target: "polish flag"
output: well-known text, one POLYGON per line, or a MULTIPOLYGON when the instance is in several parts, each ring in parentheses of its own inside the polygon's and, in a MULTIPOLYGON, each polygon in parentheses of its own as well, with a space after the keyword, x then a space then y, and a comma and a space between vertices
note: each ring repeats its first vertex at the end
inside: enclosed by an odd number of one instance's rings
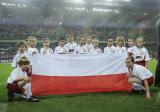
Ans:
POLYGON ((36 55, 31 59, 33 60, 32 71, 32 82, 31 80, 32 87, 32 91, 33 95, 41 96, 57 94, 74 94, 79 93, 98 92, 102 92, 123 91, 128 91, 128 93, 131 89, 131 85, 129 84, 128 83, 127 68, 125 64, 125 58, 126 56, 122 54, 104 54, 96 55, 86 54, 76 55, 70 54, 66 55, 62 54, 56 55, 51 55, 43 54, 45 55, 38 54, 40 55, 36 55))

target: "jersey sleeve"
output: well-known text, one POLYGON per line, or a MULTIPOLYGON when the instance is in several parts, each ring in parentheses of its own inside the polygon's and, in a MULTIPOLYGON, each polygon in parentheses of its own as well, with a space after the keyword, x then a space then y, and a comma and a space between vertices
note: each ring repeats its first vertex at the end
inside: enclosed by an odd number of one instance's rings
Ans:
POLYGON ((104 51, 104 53, 107 53, 107 48, 105 46, 104 51))
POLYGON ((17 67, 17 55, 15 55, 12 61, 11 66, 15 68, 17 67))
POLYGON ((147 49, 145 49, 145 61, 149 61, 150 59, 149 54, 147 49))

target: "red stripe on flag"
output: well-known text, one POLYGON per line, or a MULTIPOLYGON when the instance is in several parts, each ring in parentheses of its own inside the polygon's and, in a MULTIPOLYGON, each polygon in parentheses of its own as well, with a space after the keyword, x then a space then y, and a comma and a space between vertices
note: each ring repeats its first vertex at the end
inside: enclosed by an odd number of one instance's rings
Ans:
POLYGON ((50 76, 36 75, 32 75, 32 82, 31 80, 32 87, 32 91, 33 95, 42 96, 46 95, 61 94, 73 94, 78 93, 97 92, 102 92, 121 91, 128 91, 128 93, 131 89, 131 85, 129 84, 128 83, 128 76, 125 74, 115 74, 113 75, 105 75, 87 76, 50 76))

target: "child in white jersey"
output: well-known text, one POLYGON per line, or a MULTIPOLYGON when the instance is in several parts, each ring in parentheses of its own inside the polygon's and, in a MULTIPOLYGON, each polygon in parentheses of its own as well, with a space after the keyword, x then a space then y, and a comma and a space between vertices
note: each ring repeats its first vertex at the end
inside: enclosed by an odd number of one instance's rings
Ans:
POLYGON ((66 35, 67 40, 67 44, 65 44, 65 47, 69 49, 69 53, 72 54, 73 54, 76 47, 77 47, 77 42, 76 44, 73 40, 73 35, 74 34, 70 33, 66 35))
POLYGON ((107 54, 112 54, 116 53, 116 48, 113 44, 113 38, 111 37, 109 37, 106 39, 107 47, 104 48, 104 53, 107 54))
POLYGON ((93 50, 92 37, 93 36, 87 35, 86 36, 86 43, 85 45, 87 48, 89 52, 92 48, 93 50))
POLYGON ((132 38, 128 38, 128 49, 127 50, 128 56, 132 56, 132 50, 136 47, 135 44, 135 40, 132 38))
POLYGON ((53 54, 53 50, 50 48, 49 47, 49 39, 48 38, 44 38, 43 41, 43 46, 40 50, 40 53, 43 54, 53 54))
POLYGON ((68 48, 64 46, 64 37, 60 37, 59 40, 59 44, 55 49, 54 54, 68 54, 69 53, 69 49, 68 48))
POLYGON ((18 67, 18 63, 20 58, 24 56, 26 56, 30 61, 28 54, 26 50, 26 44, 23 42, 19 42, 17 45, 18 49, 18 53, 14 56, 11 66, 14 68, 18 67))
POLYGON ((132 83, 133 90, 138 91, 142 91, 142 90, 146 91, 146 98, 151 98, 150 91, 149 92, 149 87, 153 84, 154 80, 153 74, 146 68, 140 65, 135 64, 134 57, 129 56, 126 60, 126 64, 128 68, 129 73, 129 77, 128 81, 131 85, 132 83))
POLYGON ((8 100, 11 101, 15 100, 15 97, 14 97, 17 93, 23 95, 23 97, 27 99, 27 101, 30 101, 35 102, 39 101, 36 97, 32 96, 31 87, 30 78, 27 73, 26 70, 27 70, 29 66, 28 66, 30 62, 29 61, 27 58, 28 57, 23 56, 23 58, 22 56, 18 62, 18 64, 19 66, 13 70, 8 78, 7 83, 8 96, 8 100))
POLYGON ((85 46, 86 42, 86 40, 85 36, 82 35, 78 37, 78 46, 76 48, 74 53, 77 54, 87 54, 89 52, 87 47, 85 46))
POLYGON ((28 38, 29 42, 28 55, 31 56, 36 55, 34 54, 39 54, 39 52, 37 48, 36 49, 37 41, 36 37, 32 36, 31 36, 29 37, 28 38))
POLYGON ((127 50, 125 46, 125 42, 124 37, 120 36, 119 35, 116 39, 116 49, 117 53, 122 53, 126 55, 127 57, 127 50))
POLYGON ((134 58, 136 63, 137 64, 147 67, 147 64, 150 59, 148 52, 148 51, 144 46, 144 39, 141 37, 136 39, 138 40, 136 41, 137 43, 136 47, 132 47, 130 51, 130 52, 134 58))
POLYGON ((93 48, 91 49, 90 49, 89 53, 92 54, 101 54, 102 52, 100 48, 99 47, 99 40, 97 39, 92 39, 93 48))

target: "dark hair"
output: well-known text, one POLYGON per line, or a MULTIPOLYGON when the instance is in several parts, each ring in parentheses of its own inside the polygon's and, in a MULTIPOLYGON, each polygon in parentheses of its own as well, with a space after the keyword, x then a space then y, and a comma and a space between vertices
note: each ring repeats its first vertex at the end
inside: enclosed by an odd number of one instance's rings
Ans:
POLYGON ((107 42, 110 38, 111 39, 113 40, 113 36, 109 36, 106 38, 107 42))
POLYGON ((26 44, 23 42, 19 42, 17 45, 17 47, 22 46, 22 45, 26 47, 26 44))
POLYGON ((30 63, 30 62, 26 56, 23 56, 23 58, 22 56, 18 62, 19 67, 20 66, 24 64, 25 64, 29 65, 30 63))
POLYGON ((125 59, 128 60, 132 61, 130 62, 135 62, 134 57, 133 56, 129 56, 125 59))
POLYGON ((59 42, 61 40, 65 40, 64 37, 59 37, 59 42))
POLYGON ((47 38, 43 38, 43 41, 47 41, 45 40, 49 41, 49 39, 47 38))

